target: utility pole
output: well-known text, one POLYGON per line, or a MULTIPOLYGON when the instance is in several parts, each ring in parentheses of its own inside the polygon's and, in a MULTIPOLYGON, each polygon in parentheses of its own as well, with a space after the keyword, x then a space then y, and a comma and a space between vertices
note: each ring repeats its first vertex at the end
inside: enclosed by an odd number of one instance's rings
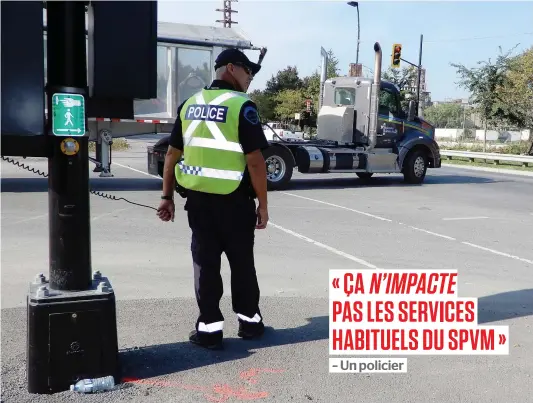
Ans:
POLYGON ((218 20, 215 22, 220 22, 224 24, 224 27, 229 27, 230 29, 232 24, 239 24, 235 21, 232 21, 232 13, 238 13, 238 11, 232 9, 231 4, 233 1, 238 2, 238 0, 224 0, 224 8, 222 9, 216 9, 216 11, 224 12, 223 13, 223 18, 222 20, 218 20))
POLYGON ((358 32, 357 41, 356 60, 356 64, 358 64, 359 57, 360 39, 360 25, 359 12, 359 8, 358 6, 356 7, 357 11, 357 22, 358 32))
POLYGON ((357 12, 357 41, 356 60, 356 65, 358 65, 359 54, 360 40, 360 24, 359 11, 358 2, 352 1, 348 2, 348 6, 349 5, 356 8, 357 12))

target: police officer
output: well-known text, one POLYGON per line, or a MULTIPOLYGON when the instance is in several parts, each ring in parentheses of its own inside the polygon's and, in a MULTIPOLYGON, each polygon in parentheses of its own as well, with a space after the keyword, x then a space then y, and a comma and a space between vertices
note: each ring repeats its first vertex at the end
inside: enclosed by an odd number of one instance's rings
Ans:
POLYGON ((176 179, 182 197, 186 197, 185 208, 192 233, 191 249, 194 269, 196 297, 200 313, 194 329, 188 337, 191 342, 207 348, 216 349, 222 347, 224 317, 219 308, 219 303, 223 293, 223 284, 221 276, 221 254, 225 253, 231 268, 231 287, 233 311, 236 313, 239 325, 238 336, 247 339, 261 336, 264 331, 264 323, 259 307, 260 292, 254 263, 254 230, 266 228, 268 220, 266 167, 261 151, 268 147, 256 107, 246 94, 251 81, 261 66, 250 61, 243 52, 236 49, 227 49, 220 54, 215 62, 216 78, 210 85, 189 98, 178 108, 176 122, 170 137, 169 147, 165 158, 162 199, 157 214, 164 221, 174 220, 175 207, 173 199, 176 179))

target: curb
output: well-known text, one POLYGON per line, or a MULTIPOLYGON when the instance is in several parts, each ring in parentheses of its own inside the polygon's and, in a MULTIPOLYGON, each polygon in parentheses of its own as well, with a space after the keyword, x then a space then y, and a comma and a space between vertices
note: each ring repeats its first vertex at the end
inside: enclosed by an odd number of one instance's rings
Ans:
POLYGON ((509 169, 503 169, 484 167, 478 167, 462 165, 442 162, 441 164, 442 166, 451 167, 462 169, 467 169, 477 171, 506 174, 518 176, 533 177, 533 172, 529 172, 509 169))

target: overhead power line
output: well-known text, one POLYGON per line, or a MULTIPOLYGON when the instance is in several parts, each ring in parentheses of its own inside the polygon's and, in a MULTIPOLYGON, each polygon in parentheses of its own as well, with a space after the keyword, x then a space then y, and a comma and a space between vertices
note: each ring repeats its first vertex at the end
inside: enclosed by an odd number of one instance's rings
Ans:
POLYGON ((533 35, 533 32, 526 32, 524 33, 515 33, 511 34, 494 36, 480 37, 453 38, 438 40, 434 40, 424 41, 425 45, 427 43, 438 43, 447 42, 464 41, 475 40, 496 39, 501 38, 518 36, 525 35, 533 35))

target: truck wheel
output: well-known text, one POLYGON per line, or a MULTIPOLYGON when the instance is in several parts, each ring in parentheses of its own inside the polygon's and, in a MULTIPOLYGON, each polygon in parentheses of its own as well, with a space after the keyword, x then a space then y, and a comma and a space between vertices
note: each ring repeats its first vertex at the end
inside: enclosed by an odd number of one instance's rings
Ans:
POLYGON ((366 180, 370 179, 373 175, 373 173, 365 172, 357 172, 356 175, 361 179, 366 180))
POLYGON ((425 177, 428 165, 428 159, 426 154, 423 150, 417 149, 408 153, 404 162, 403 170, 404 178, 405 182, 412 184, 418 184, 422 183, 425 177))
POLYGON ((268 190, 278 190, 285 189, 290 181, 293 173, 293 159, 289 150, 279 146, 271 146, 263 152, 264 159, 265 159, 267 175, 267 186, 268 190))

